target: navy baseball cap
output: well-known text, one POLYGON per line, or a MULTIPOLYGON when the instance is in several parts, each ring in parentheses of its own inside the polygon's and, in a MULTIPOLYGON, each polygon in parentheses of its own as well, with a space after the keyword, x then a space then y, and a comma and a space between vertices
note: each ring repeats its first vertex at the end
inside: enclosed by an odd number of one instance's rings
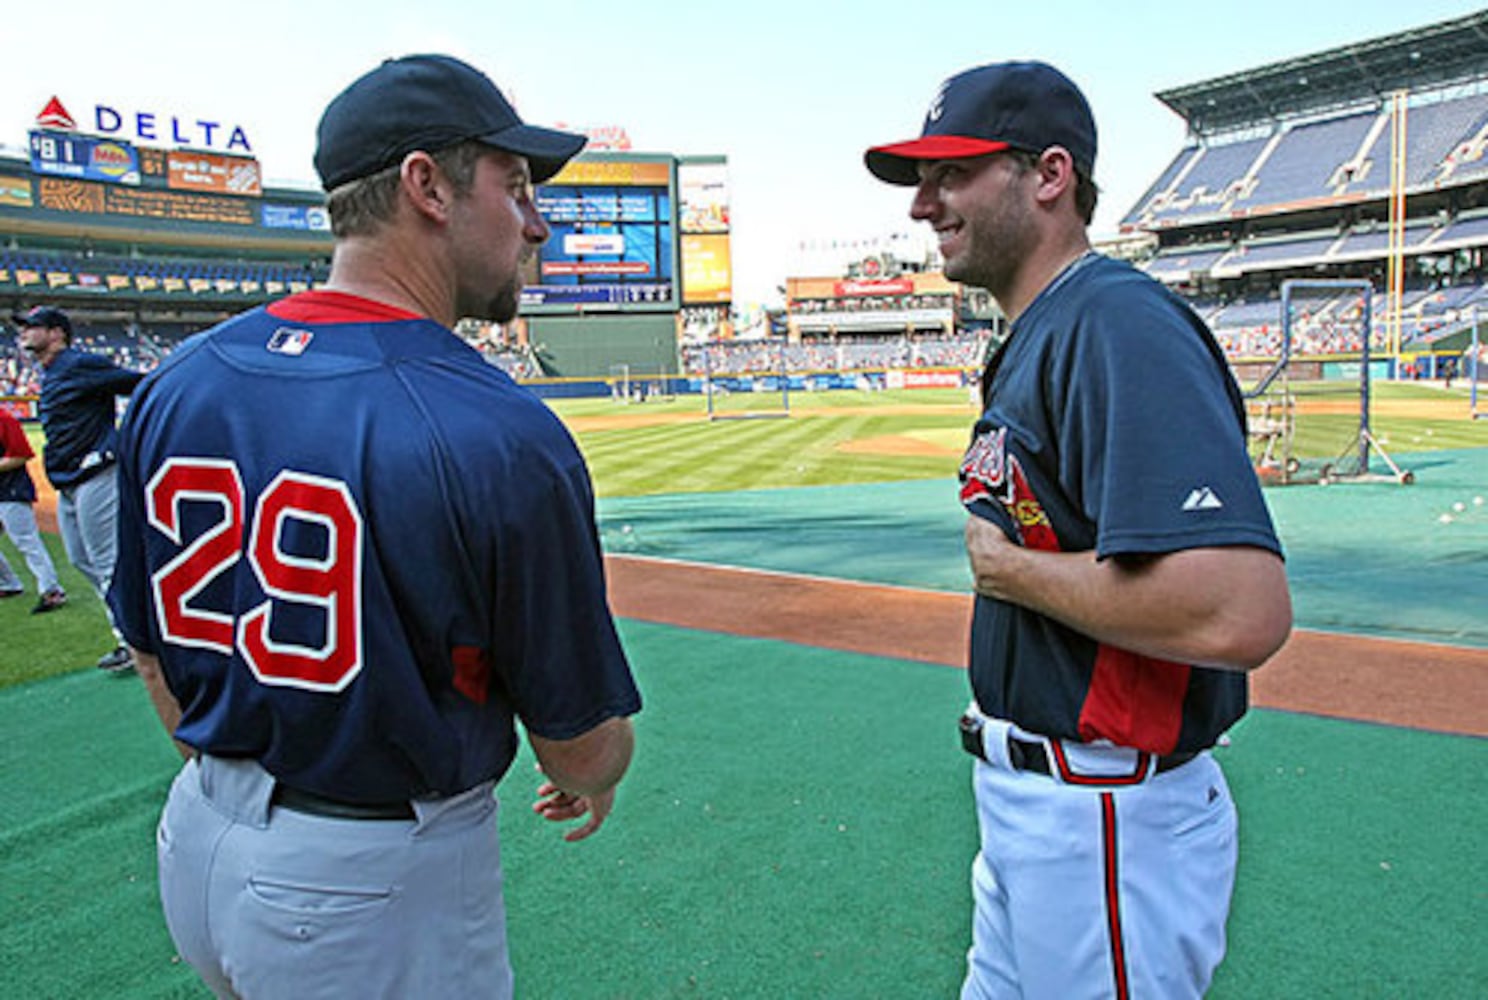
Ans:
POLYGON ((21 329, 37 327, 62 329, 70 338, 73 332, 69 317, 61 310, 49 307, 37 306, 24 313, 12 314, 12 323, 21 329))
POLYGON ((351 84, 326 107, 318 126, 314 164, 326 191, 398 163, 412 150, 433 152, 474 139, 495 148, 527 157, 534 183, 545 181, 558 172, 587 142, 584 136, 525 124, 494 83, 485 74, 456 58, 440 55, 413 55, 386 61, 351 84))
POLYGON ((1095 124, 1089 105, 1078 87, 1057 69, 1040 62, 1007 62, 976 67, 953 76, 942 84, 929 108, 919 138, 874 147, 865 152, 865 165, 877 178, 892 184, 911 186, 919 184, 918 161, 980 156, 1015 148, 1037 154, 1055 144, 1068 150, 1078 170, 1092 180, 1097 145, 1095 124))

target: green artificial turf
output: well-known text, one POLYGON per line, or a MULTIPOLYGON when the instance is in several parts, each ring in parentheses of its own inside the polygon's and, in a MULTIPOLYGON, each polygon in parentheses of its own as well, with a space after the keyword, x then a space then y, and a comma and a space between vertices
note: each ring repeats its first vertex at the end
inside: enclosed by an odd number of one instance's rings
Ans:
MULTIPOLYGON (((647 704, 636 720, 637 754, 607 827, 582 844, 569 844, 528 809, 537 781, 529 751, 522 752, 499 790, 510 939, 519 998, 906 998, 955 996, 970 930, 969 865, 977 843, 967 758, 959 748, 954 723, 968 695, 964 673, 949 668, 627 621, 620 627, 647 704)), ((1480 928, 1488 862, 1477 841, 1488 820, 1488 741, 1256 710, 1218 753, 1240 807, 1241 860, 1226 957, 1210 996, 1222 1000, 1333 997, 1475 999, 1488 975, 1480 928)), ((204 997, 191 972, 177 962, 155 898, 153 825, 178 762, 136 679, 73 674, 0 692, 0 900, 8 933, 0 937, 0 997, 204 997)))

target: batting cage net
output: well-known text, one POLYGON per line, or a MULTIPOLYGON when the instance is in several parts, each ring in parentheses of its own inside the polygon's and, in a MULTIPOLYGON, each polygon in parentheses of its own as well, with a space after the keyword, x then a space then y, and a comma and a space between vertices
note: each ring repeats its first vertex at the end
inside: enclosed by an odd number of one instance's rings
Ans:
POLYGON ((612 400, 628 405, 654 401, 666 401, 674 398, 673 376, 660 372, 637 370, 631 364, 610 364, 606 379, 612 400))
POLYGON ((1230 358, 1248 405, 1250 457, 1262 482, 1278 484, 1325 483, 1385 479, 1408 484, 1414 476, 1396 465, 1370 427, 1370 380, 1387 372, 1387 362, 1381 361, 1386 331, 1375 326, 1372 311, 1373 288, 1367 281, 1286 281, 1282 287, 1280 324, 1253 329, 1230 358))
POLYGON ((706 411, 710 420, 784 418, 790 415, 790 390, 786 353, 786 337, 750 340, 705 342, 692 347, 700 354, 703 393, 706 401, 706 411))

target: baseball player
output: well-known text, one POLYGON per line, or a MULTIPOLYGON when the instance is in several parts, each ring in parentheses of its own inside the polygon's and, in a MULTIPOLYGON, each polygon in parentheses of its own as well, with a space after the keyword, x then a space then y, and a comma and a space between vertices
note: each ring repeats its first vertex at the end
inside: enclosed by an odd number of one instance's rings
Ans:
POLYGON ((551 177, 584 145, 583 137, 525 125, 485 74, 453 58, 425 55, 387 61, 349 85, 323 112, 315 157, 337 243, 328 285, 251 311, 190 340, 141 386, 123 426, 121 553, 111 600, 158 713, 186 756, 159 823, 160 884, 166 920, 181 954, 218 995, 243 997, 510 996, 511 989, 493 785, 512 764, 520 721, 544 773, 534 810, 554 822, 584 818, 565 838, 582 840, 604 823, 633 750, 630 719, 641 703, 607 605, 588 471, 572 439, 549 410, 450 330, 462 315, 503 323, 516 315, 523 265, 550 233, 533 200, 533 184, 551 177))
MULTIPOLYGON (((108 591, 116 560, 116 519, 118 500, 115 465, 117 457, 117 397, 129 395, 144 374, 121 368, 107 358, 72 347, 73 332, 70 318, 59 309, 39 306, 11 318, 18 328, 20 345, 42 366, 39 411, 46 442, 43 454, 44 471, 57 492, 57 518, 67 556, 102 598, 108 591)), ((133 664, 121 641, 99 659, 97 667, 109 673, 127 672, 133 664)))
POLYGON ((1236 814, 1220 769, 1207 750, 1246 709, 1246 671, 1261 664, 1286 640, 1292 616, 1280 548, 1245 450, 1243 404, 1212 336, 1183 302, 1128 265, 1093 253, 1085 231, 1095 208, 1096 129, 1086 100, 1070 79, 1043 63, 1001 63, 951 76, 935 95, 918 138, 869 149, 865 165, 881 180, 915 188, 910 215, 935 229, 948 278, 990 290, 1011 322, 1010 334, 982 374, 984 408, 961 466, 961 498, 969 512, 966 539, 977 594, 969 647, 974 702, 960 723, 963 746, 972 754, 981 846, 972 868, 975 915, 963 997, 1198 997, 1224 953, 1224 932, 1236 865, 1236 814))
MULTIPOLYGON (((38 599, 32 610, 33 614, 50 612, 65 605, 67 599, 50 556, 41 538, 33 509, 37 494, 27 466, 34 453, 25 432, 16 417, 7 409, 0 407, 0 533, 9 535, 24 559, 38 586, 38 599)), ((4 559, 0 556, 0 598, 17 596, 24 592, 22 582, 4 559)))

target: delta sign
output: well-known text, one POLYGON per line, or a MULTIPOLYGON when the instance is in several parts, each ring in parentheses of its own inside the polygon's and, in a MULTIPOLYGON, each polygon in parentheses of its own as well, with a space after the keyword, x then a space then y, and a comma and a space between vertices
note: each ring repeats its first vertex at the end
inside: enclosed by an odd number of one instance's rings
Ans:
MULTIPOLYGON (((243 126, 204 118, 197 118, 147 110, 122 110, 102 103, 94 105, 91 134, 103 137, 146 144, 164 144, 253 156, 251 143, 243 126)), ((54 95, 37 117, 37 128, 51 130, 78 131, 76 120, 54 95)))

